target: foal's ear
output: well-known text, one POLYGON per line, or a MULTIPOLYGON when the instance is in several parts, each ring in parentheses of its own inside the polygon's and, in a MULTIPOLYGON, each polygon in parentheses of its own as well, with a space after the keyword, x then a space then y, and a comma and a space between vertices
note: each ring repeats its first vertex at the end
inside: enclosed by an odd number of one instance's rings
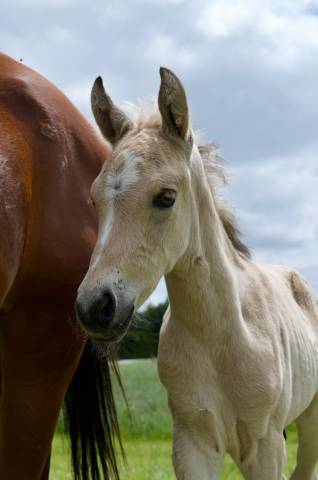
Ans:
POLYGON ((91 94, 91 107, 97 124, 104 137, 112 144, 116 144, 125 133, 132 127, 132 123, 122 110, 121 110, 114 104, 109 96, 105 91, 103 84, 102 78, 98 77, 94 83, 91 94))
POLYGON ((191 136, 189 126, 189 112, 186 95, 185 91, 182 84, 175 74, 169 69, 161 67, 160 70, 161 82, 158 101, 160 111, 162 118, 162 130, 167 134, 177 136, 181 138, 187 142, 191 142, 191 136))

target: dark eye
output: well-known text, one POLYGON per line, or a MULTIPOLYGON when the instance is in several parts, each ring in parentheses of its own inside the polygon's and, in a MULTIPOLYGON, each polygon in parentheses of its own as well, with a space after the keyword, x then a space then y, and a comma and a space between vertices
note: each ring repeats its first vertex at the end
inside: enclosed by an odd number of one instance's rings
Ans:
POLYGON ((174 190, 168 189, 164 189, 158 194, 153 198, 153 202, 152 202, 154 206, 160 209, 167 209, 171 207, 172 207, 175 202, 176 197, 176 193, 174 190))

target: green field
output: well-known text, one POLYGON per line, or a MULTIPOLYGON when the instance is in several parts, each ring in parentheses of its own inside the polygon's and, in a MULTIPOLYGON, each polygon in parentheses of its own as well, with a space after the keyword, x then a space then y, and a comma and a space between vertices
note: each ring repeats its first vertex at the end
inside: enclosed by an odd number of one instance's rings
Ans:
MULTIPOLYGON (((148 360, 121 364, 120 368, 130 407, 131 421, 123 400, 117 392, 117 403, 120 422, 127 459, 127 466, 121 465, 122 480, 169 480, 174 478, 171 463, 171 421, 167 405, 165 392, 159 381, 155 361, 148 360)), ((62 434, 56 434, 54 439, 52 465, 51 480, 64 480, 71 479, 69 460, 67 448, 67 443, 62 434)), ((285 473, 289 475, 292 471, 296 456, 296 433, 294 427, 290 427, 288 431, 288 460, 285 473)), ((242 478, 229 458, 226 459, 222 474, 222 480, 238 480, 242 478)))

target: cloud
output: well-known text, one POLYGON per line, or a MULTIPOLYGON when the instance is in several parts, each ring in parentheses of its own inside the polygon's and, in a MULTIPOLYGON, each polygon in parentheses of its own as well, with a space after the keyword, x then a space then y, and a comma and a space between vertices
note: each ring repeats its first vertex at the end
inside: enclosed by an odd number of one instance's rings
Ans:
POLYGON ((173 64, 176 68, 183 68, 181 67, 189 68, 196 64, 196 57, 195 52, 181 44, 178 44, 172 36, 159 34, 157 31, 150 39, 143 52, 143 56, 150 62, 160 65, 169 65, 173 64))
POLYGON ((318 217, 316 213, 318 202, 318 141, 291 156, 267 158, 262 163, 245 165, 233 168, 231 177, 232 187, 228 198, 236 205, 242 229, 247 242, 255 252, 255 256, 261 260, 281 264, 287 264, 301 271, 310 278, 318 291, 318 279, 317 274, 313 275, 313 266, 318 267, 317 242, 318 234, 318 217))
POLYGON ((146 307, 151 304, 155 305, 159 303, 163 303, 167 298, 167 293, 164 280, 162 279, 161 279, 155 291, 154 292, 144 304, 141 309, 147 308, 146 307))
MULTIPOLYGON (((312 12, 311 3, 307 1, 298 1, 290 2, 258 0, 220 0, 216 2, 208 3, 203 9, 198 20, 198 27, 209 37, 215 38, 242 37, 252 37, 259 53, 259 59, 272 66, 279 69, 288 68, 303 60, 303 54, 316 53, 318 48, 318 39, 317 35, 318 19, 312 12)), ((246 43, 247 49, 250 44, 246 43)))

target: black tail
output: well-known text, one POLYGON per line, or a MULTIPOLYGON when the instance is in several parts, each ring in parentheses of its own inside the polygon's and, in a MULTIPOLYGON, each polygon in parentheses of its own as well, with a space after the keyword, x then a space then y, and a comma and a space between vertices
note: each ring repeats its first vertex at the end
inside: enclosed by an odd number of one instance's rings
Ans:
POLYGON ((113 368, 115 375, 121 384, 118 371, 110 353, 103 348, 101 349, 98 343, 88 339, 79 364, 66 396, 64 410, 66 425, 71 441, 71 453, 74 476, 74 480, 104 480, 112 478, 119 480, 119 476, 115 452, 114 443, 117 439, 122 453, 123 453, 111 381, 110 367, 109 362, 113 368))

